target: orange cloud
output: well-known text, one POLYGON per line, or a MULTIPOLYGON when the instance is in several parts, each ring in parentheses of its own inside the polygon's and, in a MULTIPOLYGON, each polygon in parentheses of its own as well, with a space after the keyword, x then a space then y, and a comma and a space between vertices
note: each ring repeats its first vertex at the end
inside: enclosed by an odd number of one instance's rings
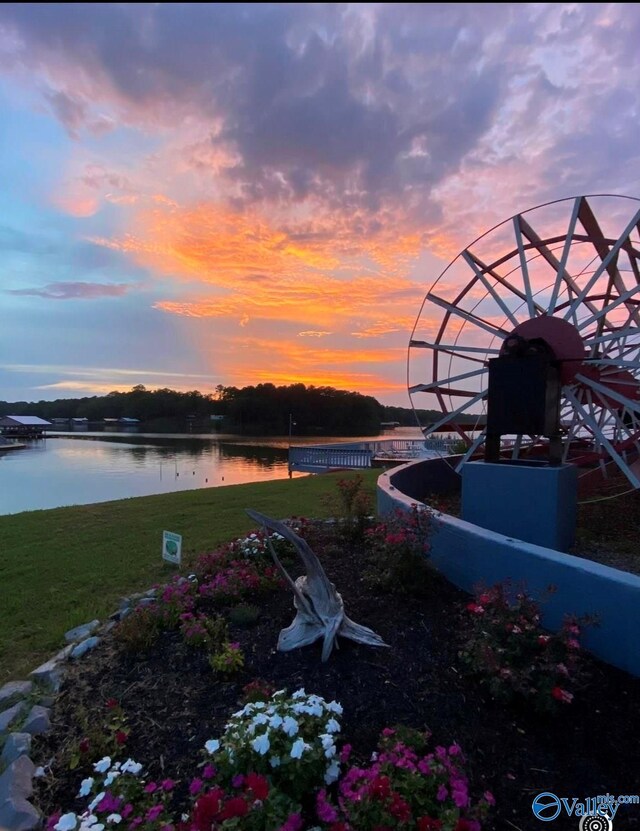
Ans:
POLYGON ((395 223, 381 224, 367 233, 355 233, 351 223, 341 216, 290 225, 268 221, 258 214, 239 213, 208 203, 184 210, 173 204, 140 213, 132 232, 118 239, 93 239, 98 244, 127 253, 145 267, 183 282, 198 283, 207 289, 199 295, 158 301, 154 307, 166 312, 192 318, 229 318, 245 324, 254 320, 281 321, 305 325, 304 331, 351 331, 357 320, 364 337, 382 336, 413 324, 413 314, 423 296, 423 289, 404 275, 419 252, 419 235, 398 233, 395 223), (385 326, 385 315, 393 316, 393 324, 385 326))

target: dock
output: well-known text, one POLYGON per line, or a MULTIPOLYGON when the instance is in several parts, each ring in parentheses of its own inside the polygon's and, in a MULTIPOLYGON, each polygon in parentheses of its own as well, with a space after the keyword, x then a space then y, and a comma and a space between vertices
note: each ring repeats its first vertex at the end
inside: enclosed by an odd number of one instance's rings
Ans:
POLYGON ((350 443, 342 443, 295 446, 289 447, 289 471, 317 473, 343 469, 359 469, 397 465, 418 459, 425 459, 451 454, 455 439, 398 439, 363 441, 350 443))

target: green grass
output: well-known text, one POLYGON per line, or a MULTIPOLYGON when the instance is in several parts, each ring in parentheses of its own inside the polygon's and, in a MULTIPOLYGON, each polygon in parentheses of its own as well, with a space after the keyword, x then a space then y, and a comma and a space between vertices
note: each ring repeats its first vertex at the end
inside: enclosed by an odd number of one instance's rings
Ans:
MULTIPOLYGON (((335 483, 342 475, 327 475, 206 489, 67 508, 27 512, 0 518, 0 682, 24 676, 64 644, 64 631, 95 618, 103 620, 118 607, 120 597, 168 579, 177 569, 161 561, 162 530, 170 530, 183 535, 183 563, 196 554, 238 537, 253 525, 243 510, 248 507, 278 518, 296 516, 321 517, 329 514, 325 496, 336 492, 335 483)), ((367 486, 373 495, 379 470, 362 471, 367 486)))

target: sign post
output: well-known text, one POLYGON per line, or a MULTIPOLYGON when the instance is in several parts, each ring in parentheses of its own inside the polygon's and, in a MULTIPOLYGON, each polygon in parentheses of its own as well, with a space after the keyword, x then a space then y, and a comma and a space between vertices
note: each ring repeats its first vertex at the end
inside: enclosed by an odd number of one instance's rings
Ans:
POLYGON ((162 554, 163 561, 164 560, 179 566, 181 563, 181 556, 182 536, 168 531, 163 531, 162 554))

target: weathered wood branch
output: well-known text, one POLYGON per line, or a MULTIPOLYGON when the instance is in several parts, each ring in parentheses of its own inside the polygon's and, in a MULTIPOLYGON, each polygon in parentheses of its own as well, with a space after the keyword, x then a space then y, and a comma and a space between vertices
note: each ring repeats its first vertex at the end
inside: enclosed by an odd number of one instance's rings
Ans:
POLYGON ((337 637, 344 637, 370 646, 383 647, 388 646, 377 634, 367 627, 357 624, 346 615, 342 598, 328 578, 317 557, 308 544, 283 522, 270 518, 256 511, 246 509, 246 513, 267 531, 277 532, 294 546, 304 565, 306 574, 294 581, 283 566, 276 553, 267 533, 267 543, 274 561, 293 591, 296 615, 291 625, 280 632, 277 648, 281 651, 287 651, 310 644, 323 638, 322 661, 326 661, 335 645, 338 649, 337 637))

